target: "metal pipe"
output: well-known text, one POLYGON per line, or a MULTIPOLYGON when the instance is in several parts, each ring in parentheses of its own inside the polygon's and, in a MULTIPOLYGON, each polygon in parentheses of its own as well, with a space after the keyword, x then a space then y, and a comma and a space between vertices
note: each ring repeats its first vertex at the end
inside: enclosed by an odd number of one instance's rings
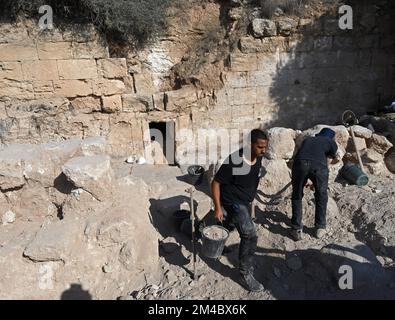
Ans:
POLYGON ((192 237, 193 257, 193 275, 192 277, 194 281, 196 278, 196 256, 195 237, 195 217, 194 210, 193 191, 194 193, 193 187, 192 187, 188 189, 188 190, 190 194, 190 204, 191 211, 192 231, 192 237))

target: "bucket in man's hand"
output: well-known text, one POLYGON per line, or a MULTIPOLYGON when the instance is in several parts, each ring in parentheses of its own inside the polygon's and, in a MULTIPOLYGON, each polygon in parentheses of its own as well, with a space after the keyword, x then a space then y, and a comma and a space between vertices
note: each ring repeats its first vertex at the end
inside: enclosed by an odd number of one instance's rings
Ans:
POLYGON ((222 226, 214 225, 203 228, 201 236, 202 236, 202 254, 209 258, 216 258, 220 257, 223 251, 226 241, 229 236, 229 231, 222 226))

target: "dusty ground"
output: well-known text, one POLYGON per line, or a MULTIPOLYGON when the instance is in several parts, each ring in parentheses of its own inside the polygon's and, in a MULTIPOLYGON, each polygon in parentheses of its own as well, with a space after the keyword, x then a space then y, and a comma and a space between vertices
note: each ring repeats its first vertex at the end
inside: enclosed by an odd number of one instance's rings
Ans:
MULTIPOLYGON (((297 243, 288 237, 288 231, 290 220, 290 186, 282 194, 269 198, 260 193, 255 222, 258 232, 258 247, 256 255, 256 278, 264 284, 265 291, 258 293, 250 293, 238 284, 238 248, 239 238, 236 231, 232 232, 226 244, 231 251, 216 260, 207 258, 200 254, 201 240, 197 244, 196 280, 192 280, 192 247, 190 237, 176 229, 171 212, 184 201, 189 201, 188 195, 184 190, 190 186, 186 181, 187 176, 177 167, 145 167, 134 169, 132 175, 143 177, 151 188, 151 213, 153 221, 163 238, 160 247, 160 258, 161 272, 156 283, 149 283, 141 289, 132 291, 124 299, 302 299, 395 298, 395 256, 393 231, 395 220, 393 208, 395 197, 395 181, 390 177, 371 177, 368 186, 362 187, 353 186, 340 179, 330 185, 330 196, 333 200, 328 207, 328 235, 320 240, 313 237, 312 233, 314 205, 312 191, 307 191, 305 205, 305 238, 297 243), (341 276, 339 269, 342 264, 351 265, 353 272, 353 290, 340 290, 338 283, 341 276), (158 177, 162 177, 162 183, 156 182, 158 177)), ((205 180, 195 193, 199 206, 206 207, 198 213, 209 210, 211 204, 208 195, 208 184, 205 180)))

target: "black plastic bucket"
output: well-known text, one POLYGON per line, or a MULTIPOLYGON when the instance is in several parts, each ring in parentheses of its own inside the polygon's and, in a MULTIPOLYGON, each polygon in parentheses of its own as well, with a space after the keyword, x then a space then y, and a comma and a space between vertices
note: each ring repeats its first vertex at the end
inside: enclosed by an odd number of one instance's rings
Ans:
POLYGON ((192 185, 197 185, 201 184, 203 177, 204 171, 205 171, 203 167, 198 165, 188 166, 188 172, 189 180, 192 185))
POLYGON ((190 220, 190 216, 191 214, 189 210, 178 210, 173 213, 173 218, 175 222, 176 228, 179 230, 181 230, 181 225, 184 220, 190 220))
POLYGON ((361 186, 367 185, 369 181, 369 179, 367 176, 361 169, 358 165, 352 164, 346 164, 341 170, 341 175, 349 182, 356 185, 361 186))
POLYGON ((223 251, 226 241, 229 236, 229 231, 222 226, 214 225, 204 227, 201 234, 202 238, 202 254, 209 258, 216 258, 220 257, 223 251))

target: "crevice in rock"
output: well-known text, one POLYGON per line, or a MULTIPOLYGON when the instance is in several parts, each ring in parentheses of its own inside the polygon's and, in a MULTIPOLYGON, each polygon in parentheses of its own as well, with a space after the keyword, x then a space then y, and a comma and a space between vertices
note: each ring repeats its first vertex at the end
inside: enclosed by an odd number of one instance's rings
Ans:
POLYGON ((4 189, 0 188, 1 192, 5 194, 9 192, 13 192, 21 190, 25 185, 24 183, 23 185, 10 188, 6 189, 4 189))
POLYGON ((64 173, 61 173, 54 181, 54 187, 60 192, 64 194, 70 194, 71 192, 74 188, 74 184, 69 181, 64 173))
POLYGON ((63 206, 64 205, 58 205, 55 203, 53 203, 57 209, 57 217, 59 220, 63 220, 64 219, 63 206))

